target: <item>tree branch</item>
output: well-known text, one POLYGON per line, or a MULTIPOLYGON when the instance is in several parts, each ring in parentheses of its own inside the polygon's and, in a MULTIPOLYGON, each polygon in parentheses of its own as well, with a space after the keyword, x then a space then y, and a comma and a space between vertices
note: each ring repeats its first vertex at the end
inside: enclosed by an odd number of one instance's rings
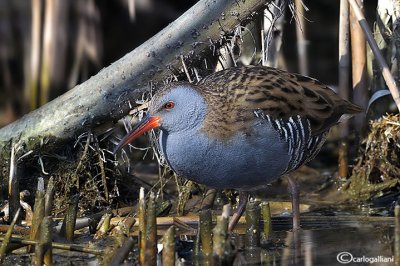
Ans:
POLYGON ((75 87, 61 96, 0 130, 0 166, 3 170, 8 167, 9 162, 11 141, 25 143, 25 151, 34 150, 41 146, 49 150, 60 146, 61 141, 70 140, 91 128, 112 121, 116 121, 124 116, 130 109, 129 100, 137 99, 148 89, 150 83, 159 83, 172 74, 174 70, 183 68, 180 55, 184 55, 185 63, 190 64, 203 60, 205 54, 215 49, 215 44, 220 43, 224 34, 232 31, 236 26, 249 20, 256 11, 263 9, 269 0, 253 0, 239 1, 231 0, 217 1, 201 0, 184 14, 156 35, 134 50, 126 55, 85 82, 75 87))

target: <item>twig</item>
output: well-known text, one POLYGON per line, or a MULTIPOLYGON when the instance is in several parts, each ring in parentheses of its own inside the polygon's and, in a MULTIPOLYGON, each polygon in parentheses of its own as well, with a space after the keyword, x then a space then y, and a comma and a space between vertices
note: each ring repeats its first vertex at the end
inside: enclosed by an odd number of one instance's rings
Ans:
POLYGON ((188 70, 184 61, 184 58, 182 54, 181 57, 180 55, 181 60, 184 70, 185 73, 189 82, 192 83, 193 83, 193 82, 189 74, 188 70))
POLYGON ((76 183, 76 187, 79 189, 80 184, 79 183, 80 178, 79 177, 79 172, 83 165, 83 162, 87 155, 90 143, 91 135, 91 133, 90 132, 86 133, 88 134, 87 137, 85 147, 75 171, 74 175, 76 183))
POLYGON ((96 141, 97 150, 98 160, 98 161, 100 169, 101 176, 102 180, 102 184, 104 189, 105 198, 108 203, 109 203, 109 193, 107 183, 107 179, 105 171, 104 163, 102 159, 100 151, 100 147, 96 141))
MULTIPOLYGON (((103 251, 102 250, 89 248, 79 245, 75 244, 67 244, 63 243, 53 242, 52 244, 52 248, 56 249, 74 251, 92 254, 99 255, 103 255, 103 251)), ((13 237, 9 239, 11 243, 14 243, 26 245, 37 245, 39 241, 23 239, 15 237, 13 237)), ((4 237, 0 237, 0 241, 4 241, 4 237)))
POLYGON ((19 148, 19 144, 14 144, 11 149, 10 168, 9 173, 8 188, 9 210, 9 219, 11 219, 11 217, 15 217, 16 215, 17 210, 19 210, 20 206, 20 196, 19 181, 19 177, 17 173, 17 162, 16 153, 19 148))
POLYGON ((2 243, 0 247, 0 263, 2 264, 5 257, 7 247, 11 239, 11 234, 12 236, 13 229, 19 217, 20 211, 20 209, 19 208, 16 212, 16 213, 6 234, 2 241, 2 243))

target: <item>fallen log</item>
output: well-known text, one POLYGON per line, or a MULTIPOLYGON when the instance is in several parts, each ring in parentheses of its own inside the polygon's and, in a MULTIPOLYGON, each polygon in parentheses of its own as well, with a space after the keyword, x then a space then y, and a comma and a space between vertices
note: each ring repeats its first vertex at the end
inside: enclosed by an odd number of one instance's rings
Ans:
POLYGON ((255 12, 264 9, 268 0, 253 0, 239 1, 233 0, 217 1, 201 0, 184 14, 160 32, 140 46, 83 83, 36 110, 31 112, 15 122, 0 129, 0 185, 4 186, 9 170, 11 147, 18 142, 20 148, 17 157, 31 152, 27 157, 37 154, 40 150, 50 152, 59 149, 63 143, 73 140, 82 133, 101 125, 115 122, 126 115, 136 100, 154 84, 160 83, 168 77, 179 74, 183 68, 182 60, 190 66, 200 62, 204 62, 204 57, 213 53, 223 44, 224 37, 239 25, 244 24, 251 19, 255 12))

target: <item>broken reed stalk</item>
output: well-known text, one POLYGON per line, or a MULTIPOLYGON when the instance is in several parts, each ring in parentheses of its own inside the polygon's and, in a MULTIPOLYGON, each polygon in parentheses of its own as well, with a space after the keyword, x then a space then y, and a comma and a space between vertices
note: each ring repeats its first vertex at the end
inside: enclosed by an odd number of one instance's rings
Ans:
POLYGON ((171 226, 167 231, 163 238, 163 242, 162 261, 162 265, 165 266, 174 266, 175 264, 175 227, 171 226))
MULTIPOLYGON (((44 217, 45 207, 44 194, 45 196, 44 187, 44 182, 42 177, 41 176, 38 180, 38 185, 35 198, 34 209, 32 223, 30 235, 29 239, 32 240, 37 240, 39 235, 38 233, 40 226, 41 223, 44 217)), ((34 247, 29 245, 28 249, 28 253, 32 252, 34 251, 34 247)))
POLYGON ((246 216, 246 230, 245 243, 245 247, 247 250, 252 249, 254 249, 260 246, 260 219, 261 213, 260 209, 259 202, 251 201, 247 202, 245 218, 246 216))
POLYGON ((395 211, 395 230, 394 251, 395 261, 395 265, 400 265, 400 205, 396 205, 395 208, 394 213, 395 211))
MULTIPOLYGON (((352 80, 353 94, 353 102, 359 105, 364 108, 368 107, 367 106, 368 100, 368 85, 367 62, 367 58, 366 41, 365 36, 361 27, 355 15, 353 10, 350 10, 350 25, 351 47, 352 80)), ((360 132, 363 127, 365 123, 365 116, 361 114, 356 115, 354 120, 357 131, 360 132)), ((362 10, 362 2, 359 0, 357 0, 357 3, 362 10)))
POLYGON ((72 194, 69 199, 68 206, 63 222, 60 232, 63 237, 68 241, 73 241, 75 228, 78 209, 79 198, 79 194, 72 194))
POLYGON ((133 249, 134 245, 134 241, 132 237, 129 237, 122 245, 119 249, 116 250, 112 257, 109 265, 112 266, 117 266, 122 264, 125 259, 128 255, 131 250, 133 249))
POLYGON ((0 264, 2 264, 4 260, 6 253, 6 251, 12 235, 13 229, 15 225, 19 218, 20 210, 21 209, 17 209, 16 213, 13 219, 7 232, 2 241, 0 248, 0 264))
POLYGON ((144 188, 142 187, 140 188, 139 201, 139 209, 138 213, 139 219, 139 261, 140 265, 144 265, 145 257, 146 234, 146 203, 144 193, 144 188))
POLYGON ((107 213, 103 215, 96 229, 95 239, 99 239, 105 236, 110 229, 112 214, 113 213, 107 213))
POLYGON ((48 265, 52 265, 52 218, 49 216, 45 217, 44 217, 41 223, 40 230, 40 234, 38 242, 35 246, 35 265, 40 266, 44 265, 42 264, 48 265))
POLYGON ((193 265, 196 266, 200 265, 200 260, 199 262, 200 254, 200 221, 199 221, 197 226, 198 230, 197 229, 196 236, 194 241, 193 254, 193 265))
POLYGON ((9 174, 8 187, 9 212, 9 219, 16 216, 16 212, 20 209, 20 196, 19 181, 19 177, 17 171, 17 167, 18 163, 17 160, 16 155, 18 144, 14 144, 16 145, 12 145, 11 151, 10 166, 9 174))
POLYGON ((46 191, 45 196, 45 216, 51 216, 52 212, 54 195, 55 191, 54 182, 54 178, 52 177, 51 176, 48 182, 46 191))
POLYGON ((264 202, 260 204, 261 209, 261 213, 263 221, 263 232, 262 236, 263 242, 268 242, 270 239, 272 229, 271 212, 270 206, 269 202, 264 202))
POLYGON ((305 19, 303 11, 304 11, 303 1, 301 0, 295 0, 295 6, 297 19, 296 20, 296 30, 297 44, 297 48, 299 64, 299 68, 300 74, 308 76, 307 75, 309 74, 308 65, 308 61, 307 46, 308 42, 305 37, 306 32, 305 27, 305 19))
POLYGON ((199 230, 200 232, 201 248, 203 255, 203 257, 212 255, 213 250, 212 229, 212 214, 210 209, 206 209, 208 210, 202 210, 200 213, 200 226, 199 230))
POLYGON ((148 201, 146 212, 146 232, 145 255, 145 264, 143 265, 156 265, 157 261, 157 233, 156 214, 155 197, 153 192, 151 192, 150 197, 148 201))
POLYGON ((340 178, 346 178, 348 175, 348 158, 347 141, 344 139, 342 139, 339 145, 338 158, 338 174, 340 178))
POLYGON ((400 111, 400 93, 395 80, 391 73, 389 68, 374 38, 370 28, 360 8, 355 0, 348 0, 351 7, 358 21, 373 52, 375 56, 377 63, 378 63, 382 73, 382 75, 389 89, 399 111, 400 111))
POLYGON ((215 189, 208 189, 202 201, 200 209, 205 209, 212 208, 217 192, 217 190, 215 189))
MULTIPOLYGON (((85 253, 97 255, 103 255, 103 250, 96 249, 90 248, 75 244, 69 244, 54 242, 50 244, 52 244, 52 248, 55 249, 80 252, 85 253)), ((10 237, 10 242, 13 243, 25 245, 37 245, 39 242, 35 240, 31 240, 14 237, 10 237)), ((0 241, 4 241, 5 239, 6 238, 0 237, 0 241)))
POLYGON ((225 249, 227 236, 228 236, 228 226, 229 218, 231 210, 231 204, 227 204, 223 206, 223 210, 221 216, 217 216, 217 223, 213 230, 213 252, 219 259, 221 262, 223 257, 225 249))

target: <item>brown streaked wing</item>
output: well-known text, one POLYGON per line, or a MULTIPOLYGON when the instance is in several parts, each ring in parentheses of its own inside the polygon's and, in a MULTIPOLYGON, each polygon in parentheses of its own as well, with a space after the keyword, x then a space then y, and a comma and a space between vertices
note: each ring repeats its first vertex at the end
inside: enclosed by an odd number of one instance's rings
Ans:
POLYGON ((227 69, 213 74, 200 81, 198 85, 209 105, 210 110, 206 118, 204 129, 212 135, 222 138, 228 138, 238 130, 252 131, 248 128, 254 118, 253 110, 263 110, 265 114, 275 119, 286 119, 299 115, 309 120, 313 135, 319 134, 327 130, 338 121, 343 114, 361 112, 361 108, 342 99, 333 91, 325 85, 314 79, 296 74, 292 74, 282 70, 260 66, 248 66, 227 69), (218 126, 222 131, 214 130, 218 126))

